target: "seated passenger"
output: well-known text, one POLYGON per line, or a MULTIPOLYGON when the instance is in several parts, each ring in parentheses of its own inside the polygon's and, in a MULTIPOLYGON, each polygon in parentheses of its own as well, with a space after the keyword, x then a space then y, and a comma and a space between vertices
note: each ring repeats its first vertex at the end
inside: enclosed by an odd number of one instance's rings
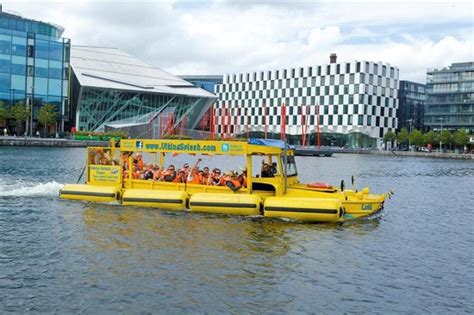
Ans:
POLYGON ((210 185, 215 186, 219 186, 221 183, 221 173, 220 169, 216 168, 212 171, 212 172, 209 177, 208 182, 207 184, 210 185))
POLYGON ((208 167, 204 167, 202 171, 201 170, 200 173, 202 172, 201 177, 201 184, 206 185, 208 184, 209 176, 210 176, 209 169, 208 167))
POLYGON ((168 182, 170 182, 174 181, 177 176, 176 170, 174 165, 168 165, 170 166, 166 169, 168 170, 163 171, 161 175, 161 180, 168 182))
POLYGON ((226 186, 235 192, 236 191, 242 188, 242 186, 240 182, 237 178, 237 175, 232 171, 231 171, 227 173, 226 174, 223 178, 225 186, 226 186))
POLYGON ((186 182, 186 178, 187 178, 186 174, 184 170, 179 170, 179 171, 176 177, 173 181, 173 182, 178 183, 184 183, 186 182))
POLYGON ((144 165, 144 163, 142 155, 139 151, 136 155, 136 157, 137 165, 139 169, 143 169, 144 165))
POLYGON ((150 163, 146 168, 146 170, 144 172, 143 179, 146 180, 153 180, 154 176, 153 171, 153 167, 150 163))
POLYGON ((199 175, 199 171, 198 164, 203 160, 199 158, 193 167, 192 167, 187 176, 187 182, 189 183, 196 184, 200 184, 201 182, 201 176, 199 175))
POLYGON ((264 178, 274 177, 274 174, 272 166, 269 164, 265 163, 262 161, 261 177, 264 178))
POLYGON ((245 167, 242 171, 242 173, 237 176, 239 177, 237 177, 241 185, 245 188, 247 188, 247 170, 245 167))
POLYGON ((161 175, 161 171, 159 166, 155 165, 154 165, 152 170, 153 176, 153 180, 156 181, 160 180, 161 175))

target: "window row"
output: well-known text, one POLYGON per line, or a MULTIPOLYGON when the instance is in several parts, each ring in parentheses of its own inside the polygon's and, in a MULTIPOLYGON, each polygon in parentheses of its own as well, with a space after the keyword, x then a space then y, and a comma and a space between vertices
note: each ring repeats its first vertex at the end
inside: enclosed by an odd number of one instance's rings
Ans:
POLYGON ((302 77, 307 76, 312 77, 310 76, 334 75, 365 72, 377 75, 388 76, 389 73, 391 78, 395 78, 395 67, 390 67, 388 72, 387 66, 383 65, 379 68, 379 64, 373 64, 373 67, 369 62, 365 62, 365 67, 359 62, 355 63, 335 64, 329 64, 325 66, 308 67, 302 68, 304 67, 271 71, 264 71, 251 73, 246 73, 227 75, 226 82, 230 82, 232 77, 232 82, 247 82, 259 80, 264 80, 281 79, 302 77))

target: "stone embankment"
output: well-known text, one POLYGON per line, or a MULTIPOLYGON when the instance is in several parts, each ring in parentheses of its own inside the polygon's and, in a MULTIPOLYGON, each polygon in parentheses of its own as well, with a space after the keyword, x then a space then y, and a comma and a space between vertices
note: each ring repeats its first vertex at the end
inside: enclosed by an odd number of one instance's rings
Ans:
POLYGON ((435 158, 458 159, 474 160, 474 154, 456 153, 431 152, 432 153, 426 152, 422 152, 400 151, 378 151, 374 150, 370 153, 382 155, 399 156, 422 157, 435 158))
POLYGON ((0 136, 0 146, 20 146, 53 147, 76 147, 99 146, 107 146, 109 142, 105 141, 94 141, 90 140, 84 141, 80 141, 68 139, 52 138, 36 138, 26 137, 28 138, 20 137, 8 137, 0 136))

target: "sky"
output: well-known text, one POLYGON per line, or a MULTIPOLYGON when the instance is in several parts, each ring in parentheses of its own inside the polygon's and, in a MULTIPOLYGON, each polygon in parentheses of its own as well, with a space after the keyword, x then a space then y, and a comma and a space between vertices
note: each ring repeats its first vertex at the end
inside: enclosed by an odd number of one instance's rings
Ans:
POLYGON ((331 53, 336 53, 340 62, 356 60, 382 61, 400 68, 400 79, 426 83, 426 68, 442 68, 454 62, 474 61, 474 1, 374 1, 370 2, 350 1, 254 1, 243 0, 193 1, 58 1, 2 1, 4 11, 60 25, 66 29, 63 36, 71 39, 73 45, 82 45, 115 47, 173 74, 219 74, 247 72, 303 66, 327 64, 331 53))

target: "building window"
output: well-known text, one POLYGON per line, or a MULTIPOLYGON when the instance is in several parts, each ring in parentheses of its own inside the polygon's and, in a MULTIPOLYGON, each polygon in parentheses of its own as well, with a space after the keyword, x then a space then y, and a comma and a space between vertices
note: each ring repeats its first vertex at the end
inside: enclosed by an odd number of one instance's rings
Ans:
POLYGON ((32 45, 28 45, 28 57, 34 57, 35 53, 34 52, 34 46, 32 45))
POLYGON ((356 67, 356 72, 360 72, 360 66, 361 66, 360 62, 357 62, 356 67))
POLYGON ((337 64, 336 69, 336 74, 340 74, 340 64, 337 64))
POLYGON ((348 63, 346 63, 346 71, 344 72, 349 73, 350 73, 350 64, 348 63))
POLYGON ((338 125, 342 126, 343 124, 343 116, 342 115, 338 115, 338 125))
POLYGON ((333 117, 331 114, 328 118, 328 125, 332 125, 333 123, 333 117))
POLYGON ((321 76, 321 66, 318 66, 317 71, 317 75, 320 76, 321 76))

